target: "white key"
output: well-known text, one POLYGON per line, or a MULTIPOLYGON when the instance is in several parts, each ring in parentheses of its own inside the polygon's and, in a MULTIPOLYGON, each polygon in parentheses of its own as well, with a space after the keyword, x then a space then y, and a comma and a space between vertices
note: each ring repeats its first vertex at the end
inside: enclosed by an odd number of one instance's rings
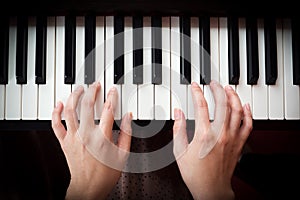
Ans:
POLYGON ((124 48, 125 46, 124 53, 125 53, 124 58, 124 65, 125 63, 124 70, 124 83, 122 86, 122 113, 125 114, 129 112, 131 112, 133 116, 133 119, 137 119, 137 105, 138 101, 137 96, 137 85, 133 84, 133 36, 132 21, 132 17, 125 17, 124 30, 124 42, 125 40, 124 48))
POLYGON ((170 118, 170 87, 170 18, 168 17, 162 17, 162 84, 160 85, 155 85, 155 119, 158 120, 169 120, 170 118))
POLYGON ((35 85, 35 75, 36 45, 36 19, 34 18, 29 18, 28 25, 28 41, 27 62, 27 84, 23 84, 22 87, 22 119, 37 119, 37 112, 38 104, 37 100, 38 100, 37 94, 38 88, 36 83, 35 85))
POLYGON ((268 101, 269 109, 269 119, 283 119, 284 117, 284 105, 283 98, 284 100, 283 93, 284 95, 283 88, 283 59, 282 32, 282 24, 281 20, 277 20, 276 25, 277 48, 277 64, 278 76, 275 85, 270 85, 268 86, 268 90, 269 96, 268 94, 269 103, 268 101))
MULTIPOLYGON (((214 17, 210 18, 210 43, 211 63, 211 80, 215 80, 215 81, 219 82, 219 77, 220 71, 219 67, 220 63, 219 52, 219 22, 218 18, 214 17)), ((214 116, 215 104, 213 95, 209 85, 204 85, 204 96, 207 102, 209 111, 209 116, 210 120, 214 120, 214 116)))
POLYGON ((104 17, 102 16, 97 16, 96 19, 96 46, 95 53, 96 57, 95 76, 96 80, 100 82, 101 86, 101 88, 98 94, 96 99, 95 114, 95 119, 100 119, 103 107, 104 101, 104 92, 105 88, 104 73, 104 69, 105 65, 104 60, 105 43, 104 40, 105 32, 104 21, 104 17))
POLYGON ((176 108, 180 108, 186 116, 188 116, 187 101, 187 92, 188 86, 186 85, 180 84, 180 34, 179 17, 171 17, 171 91, 172 119, 174 119, 174 109, 176 108))
POLYGON ((56 102, 61 101, 65 105, 69 96, 71 92, 71 85, 69 84, 64 84, 64 77, 65 57, 65 17, 63 16, 59 16, 57 17, 56 18, 56 74, 55 78, 56 82, 55 86, 56 86, 55 90, 56 94, 56 102))
MULTIPOLYGON (((191 23, 191 82, 195 82, 199 84, 200 84, 200 50, 201 46, 200 48, 199 38, 199 19, 196 17, 192 17, 190 21, 191 23)), ((192 98, 191 85, 188 85, 188 116, 187 118, 191 120, 194 119, 194 106, 192 98)), ((203 85, 201 85, 200 86, 203 90, 203 85)))
POLYGON ((16 66, 16 49, 17 31, 16 18, 12 18, 10 23, 9 32, 9 49, 8 72, 9 77, 8 78, 8 83, 6 86, 6 96, 5 103, 6 101, 5 110, 5 119, 10 120, 19 120, 21 117, 21 85, 17 85, 16 82, 15 74, 16 66))
POLYGON ((144 17, 143 20, 143 84, 139 85, 138 86, 138 119, 141 119, 150 120, 154 119, 154 86, 151 82, 151 70, 152 66, 151 47, 151 18, 149 17, 144 17))
POLYGON ((283 22, 283 48, 284 70, 284 96, 285 108, 284 106, 285 114, 285 119, 300 119, 300 87, 296 85, 293 85, 293 67, 292 46, 292 40, 291 25, 291 21, 287 19, 286 18, 283 22))
POLYGON ((106 78, 105 82, 105 86, 106 98, 110 89, 114 86, 116 89, 118 93, 118 97, 119 99, 116 108, 115 107, 114 119, 118 120, 121 119, 122 114, 121 111, 121 99, 122 95, 121 90, 121 85, 118 85, 114 84, 114 17, 112 16, 107 16, 106 19, 106 57, 105 62, 106 60, 105 66, 106 70, 105 71, 105 76, 106 78))
POLYGON ((249 103, 249 104, 252 110, 252 98, 251 85, 247 85, 247 55, 246 36, 246 23, 244 18, 240 18, 242 19, 239 19, 239 50, 240 70, 240 76, 239 83, 236 87, 236 91, 238 95, 240 98, 242 105, 249 103))
MULTIPOLYGON (((76 57, 75 64, 75 71, 76 73, 75 78, 75 82, 72 86, 72 91, 74 91, 78 86, 82 85, 86 91, 88 85, 84 84, 84 75, 85 51, 85 32, 84 21, 84 17, 80 16, 79 16, 77 17, 76 18, 76 36, 75 40, 76 42, 75 46, 76 44, 75 50, 76 48, 75 59, 76 57)), ((80 117, 81 104, 80 106, 81 101, 79 101, 77 108, 78 119, 80 118, 79 115, 80 117)))
POLYGON ((0 85, 0 120, 3 120, 5 115, 5 85, 0 85))
POLYGON ((268 89, 266 84, 265 83, 265 53, 264 32, 264 25, 263 20, 259 19, 258 22, 258 41, 259 71, 259 78, 257 82, 257 85, 253 85, 252 88, 252 95, 253 105, 252 103, 253 109, 253 119, 268 119, 268 89))
POLYGON ((219 50, 220 68, 219 66, 220 73, 219 75, 220 79, 219 81, 220 83, 223 87, 229 84, 228 75, 228 35, 227 18, 223 17, 220 17, 219 20, 219 50))
POLYGON ((75 82, 72 86, 72 91, 73 91, 80 85, 85 87, 86 89, 88 85, 84 84, 84 72, 85 52, 85 36, 84 17, 79 16, 81 17, 76 17, 76 57, 75 66, 76 70, 75 82))
POLYGON ((39 87, 39 96, 38 119, 41 120, 50 120, 51 118, 53 109, 55 105, 54 98, 55 90, 54 85, 55 87, 55 17, 48 17, 47 22, 47 30, 46 63, 46 84, 40 84, 39 87))

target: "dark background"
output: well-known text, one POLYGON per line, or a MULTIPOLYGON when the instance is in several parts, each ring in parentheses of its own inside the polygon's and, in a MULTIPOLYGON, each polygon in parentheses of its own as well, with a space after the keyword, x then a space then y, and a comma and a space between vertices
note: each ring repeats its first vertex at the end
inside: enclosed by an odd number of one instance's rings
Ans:
MULTIPOLYGON (((299 198, 299 194, 300 163, 299 165, 300 151, 299 144, 300 140, 299 121, 294 121, 292 124, 287 121, 255 121, 253 130, 249 137, 240 161, 237 166, 233 179, 233 187, 238 199, 292 199, 299 198)), ((67 164, 63 153, 55 136, 50 127, 49 130, 39 131, 0 131, 0 199, 64 199, 65 192, 69 184, 70 176, 67 164)), ((165 199, 191 199, 190 193, 181 179, 176 163, 175 162, 160 170, 143 174, 133 174, 123 173, 121 180, 127 184, 127 188, 124 189, 124 184, 119 183, 108 198, 111 199, 122 196, 128 196, 132 199, 151 199, 150 196, 165 199), (147 187, 141 184, 145 184, 149 186, 148 190, 142 189, 147 187)), ((152 151, 159 148, 172 140, 172 122, 168 126, 155 136, 144 139, 133 138, 131 151, 152 151)))

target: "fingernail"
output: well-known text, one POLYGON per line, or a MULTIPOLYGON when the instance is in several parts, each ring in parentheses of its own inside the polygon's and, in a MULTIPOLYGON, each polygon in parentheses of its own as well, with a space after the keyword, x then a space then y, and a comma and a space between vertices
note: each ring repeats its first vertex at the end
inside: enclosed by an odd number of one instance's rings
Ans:
POLYGON ((176 108, 174 110, 174 119, 176 120, 180 120, 181 116, 180 115, 180 110, 176 108))
POLYGON ((226 88, 227 90, 232 91, 233 91, 233 88, 229 85, 227 85, 226 88))
POLYGON ((211 80, 210 84, 212 85, 216 85, 217 83, 217 81, 213 80, 211 80))
POLYGON ((109 90, 113 92, 116 91, 116 87, 113 87, 109 90))
POLYGON ((129 119, 132 120, 133 116, 131 111, 129 114, 129 119))
POLYGON ((195 82, 193 82, 192 84, 192 88, 193 87, 197 88, 198 86, 199 85, 195 82))
POLYGON ((83 88, 84 87, 80 85, 74 90, 79 91, 81 91, 83 88))
POLYGON ((245 105, 247 110, 250 111, 250 106, 248 102, 246 105, 245 105))

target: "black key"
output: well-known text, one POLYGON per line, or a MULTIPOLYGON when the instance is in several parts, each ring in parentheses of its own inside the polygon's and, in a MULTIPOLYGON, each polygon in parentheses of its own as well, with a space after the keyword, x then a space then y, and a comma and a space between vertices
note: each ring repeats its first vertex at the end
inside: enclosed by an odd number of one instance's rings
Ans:
POLYGON ((299 19, 292 19, 292 41, 293 59, 293 84, 296 85, 300 85, 300 23, 299 19))
POLYGON ((76 52, 76 17, 74 16, 66 16, 65 21, 65 58, 64 83, 67 84, 74 84, 75 82, 75 72, 76 52))
POLYGON ((247 84, 250 85, 256 85, 259 77, 259 69, 258 50, 258 37, 257 20, 253 18, 247 18, 246 21, 246 31, 247 59, 247 84))
POLYGON ((47 17, 43 17, 45 16, 41 17, 37 17, 36 28, 36 57, 35 76, 36 76, 35 83, 38 84, 46 84, 46 60, 47 32, 47 17))
POLYGON ((85 84, 92 84, 95 80, 95 44, 96 36, 95 38, 96 30, 96 17, 92 15, 89 15, 85 17, 85 84))
POLYGON ((200 83, 206 85, 210 83, 211 79, 211 70, 210 51, 210 18, 208 17, 203 17, 199 18, 199 32, 200 52, 200 83))
POLYGON ((229 64, 228 68, 229 78, 229 84, 236 85, 240 84, 239 83, 240 74, 239 63, 239 39, 238 22, 238 18, 234 17, 230 17, 229 19, 228 17, 228 54, 229 64))
POLYGON ((143 28, 143 18, 139 16, 135 16, 134 18, 133 16, 133 84, 142 84, 143 82, 143 28))
POLYGON ((23 17, 18 17, 17 22, 17 41, 16 60, 16 76, 17 84, 26 84, 27 82, 27 56, 28 36, 28 17, 22 16, 23 17))
POLYGON ((124 17, 122 16, 115 16, 114 19, 114 84, 124 84, 124 17))
POLYGON ((157 16, 153 16, 151 20, 152 32, 151 30, 152 38, 152 84, 162 84, 162 21, 161 17, 157 16))
POLYGON ((191 57, 191 53, 190 34, 190 18, 188 17, 180 17, 180 76, 181 74, 180 83, 183 84, 190 84, 191 82, 191 62, 190 64, 191 57))
POLYGON ((266 18, 264 22, 264 26, 265 46, 265 63, 266 75, 265 73, 266 80, 266 84, 269 85, 274 85, 276 84, 277 76, 277 51, 276 32, 276 19, 266 18))
POLYGON ((7 84, 8 82, 8 62, 9 38, 9 22, 8 18, 1 18, 0 21, 0 61, 0 84, 7 84))

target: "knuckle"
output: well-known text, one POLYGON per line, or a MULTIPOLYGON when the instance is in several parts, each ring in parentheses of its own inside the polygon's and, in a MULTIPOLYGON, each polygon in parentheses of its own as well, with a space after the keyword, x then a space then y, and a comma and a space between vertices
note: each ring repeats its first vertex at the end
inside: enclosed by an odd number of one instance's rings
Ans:
POLYGON ((90 108, 94 106, 94 100, 88 96, 86 95, 85 95, 82 100, 82 106, 84 106, 90 108))
POLYGON ((201 108, 209 107, 208 106, 206 100, 204 98, 200 98, 198 102, 197 100, 197 106, 201 108))

